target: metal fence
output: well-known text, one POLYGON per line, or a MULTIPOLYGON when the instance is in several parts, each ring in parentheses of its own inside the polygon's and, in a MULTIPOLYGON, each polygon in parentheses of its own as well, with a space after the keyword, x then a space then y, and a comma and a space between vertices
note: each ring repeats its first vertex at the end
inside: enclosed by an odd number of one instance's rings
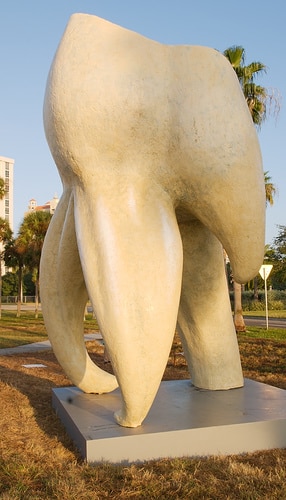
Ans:
MULTIPOLYGON (((2 296, 1 299, 2 304, 13 304, 17 303, 18 297, 16 296, 2 296)), ((28 303, 35 303, 35 296, 23 296, 23 304, 28 303)))

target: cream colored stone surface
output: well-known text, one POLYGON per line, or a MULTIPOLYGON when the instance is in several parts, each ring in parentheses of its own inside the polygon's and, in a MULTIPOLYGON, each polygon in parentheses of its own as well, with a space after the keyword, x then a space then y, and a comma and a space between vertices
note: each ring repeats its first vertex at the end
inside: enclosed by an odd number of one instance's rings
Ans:
POLYGON ((64 190, 46 237, 41 264, 41 297, 45 322, 56 356, 73 383, 84 391, 99 393, 111 391, 119 384, 122 395, 122 407, 115 415, 119 424, 132 427, 140 425, 152 405, 166 365, 177 321, 193 383, 200 388, 219 390, 243 386, 239 352, 232 318, 225 275, 222 245, 229 256, 236 281, 245 282, 257 274, 263 260, 265 197, 261 155, 255 130, 235 73, 225 58, 215 50, 196 46, 165 46, 94 16, 76 14, 71 17, 52 64, 47 84, 44 106, 44 123, 47 140, 61 176, 64 190), (88 296, 92 302, 111 360, 116 378, 94 366, 86 352, 82 334, 84 309, 88 296))

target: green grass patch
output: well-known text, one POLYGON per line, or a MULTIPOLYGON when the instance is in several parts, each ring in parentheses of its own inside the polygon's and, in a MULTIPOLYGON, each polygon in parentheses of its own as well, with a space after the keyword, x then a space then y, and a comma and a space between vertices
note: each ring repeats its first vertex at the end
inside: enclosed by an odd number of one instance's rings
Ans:
POLYGON ((9 348, 36 342, 47 340, 47 335, 42 315, 39 312, 39 317, 35 319, 35 313, 23 312, 18 319, 16 315, 16 311, 2 311, 0 321, 0 348, 9 348))
POLYGON ((239 332, 238 336, 245 337, 249 337, 258 339, 259 338, 275 340, 286 340, 286 329, 272 328, 267 329, 263 327, 255 326, 247 326, 247 328, 246 332, 239 332))
MULTIPOLYGON (((16 317, 16 311, 8 311, 2 310, 0 321, 0 348, 8 348, 15 347, 45 340, 49 339, 48 338, 43 318, 42 313, 39 313, 38 318, 35 318, 35 313, 31 311, 22 312, 20 317, 16 317)), ((84 329, 85 333, 90 333, 98 330, 99 328, 96 320, 91 314, 87 314, 84 323, 84 329)))

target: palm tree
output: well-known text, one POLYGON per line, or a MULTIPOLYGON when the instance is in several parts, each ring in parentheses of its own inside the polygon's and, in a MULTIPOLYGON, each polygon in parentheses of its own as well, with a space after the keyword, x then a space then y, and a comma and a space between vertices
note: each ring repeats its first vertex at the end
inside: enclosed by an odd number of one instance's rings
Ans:
MULTIPOLYGON (((256 84, 254 81, 256 77, 267 72, 267 68, 263 63, 256 61, 245 66, 245 49, 240 46, 232 46, 224 51, 224 55, 228 59, 234 70, 238 78, 250 112, 252 117, 253 123, 259 128, 271 110, 273 102, 274 104, 274 114, 278 114, 280 107, 280 97, 275 94, 271 90, 256 84)), ((234 322, 236 331, 245 331, 246 329, 242 311, 242 304, 241 295, 242 289, 240 284, 234 282, 234 322)), ((266 203, 273 204, 273 197, 276 192, 276 187, 270 182, 271 178, 266 171, 264 174, 265 183, 266 203)))
MULTIPOLYGON (((6 244, 11 238, 12 236, 12 232, 8 221, 0 217, 0 245, 2 246, 6 244)), ((2 267, 3 253, 4 253, 1 248, 0 261, 0 317, 1 319, 2 299, 2 267)))
POLYGON ((40 211, 36 211, 28 214, 24 219, 19 230, 19 234, 17 239, 19 247, 21 247, 23 252, 23 261, 33 274, 36 289, 35 296, 35 317, 38 318, 39 292, 39 282, 40 278, 39 273, 40 260, 45 236, 52 216, 49 212, 40 211))
MULTIPOLYGON (((274 203, 274 197, 277 192, 277 188, 276 187, 271 181, 271 177, 268 172, 267 170, 264 174, 265 193, 266 197, 266 206, 269 204, 271 207, 274 203)), ((258 301, 258 277, 256 276, 253 281, 254 293, 254 300, 258 301)))
POLYGON ((245 51, 243 47, 239 46, 232 46, 224 51, 224 55, 228 59, 237 75, 251 114, 253 121, 256 125, 260 125, 266 119, 266 113, 267 89, 254 83, 254 79, 262 73, 266 73, 266 67, 263 63, 255 61, 245 66, 245 51))
POLYGON ((267 67, 262 63, 257 61, 253 62, 248 65, 245 65, 245 49, 240 46, 232 46, 224 51, 224 55, 229 61, 237 75, 239 81, 254 123, 259 128, 269 114, 273 112, 276 117, 280 111, 281 98, 279 93, 277 90, 260 86, 255 83, 256 78, 267 72, 267 67))
POLYGON ((23 279, 24 257, 25 248, 19 238, 9 240, 5 246, 4 255, 4 260, 6 265, 13 268, 17 270, 18 278, 18 286, 17 309, 17 317, 20 317, 21 311, 21 306, 23 299, 23 279))
MULTIPOLYGON (((12 232, 10 228, 9 223, 5 220, 1 218, 0 219, 0 245, 2 246, 1 250, 0 263, 0 317, 1 317, 2 295, 2 252, 3 244, 12 236, 12 232)), ((4 197, 6 192, 6 188, 4 179, 0 177, 0 199, 1 201, 4 197)))
POLYGON ((268 203, 271 207, 274 203, 274 197, 277 193, 277 189, 275 185, 271 182, 271 176, 269 176, 269 172, 267 171, 265 172, 264 173, 265 190, 266 198, 266 206, 268 203))

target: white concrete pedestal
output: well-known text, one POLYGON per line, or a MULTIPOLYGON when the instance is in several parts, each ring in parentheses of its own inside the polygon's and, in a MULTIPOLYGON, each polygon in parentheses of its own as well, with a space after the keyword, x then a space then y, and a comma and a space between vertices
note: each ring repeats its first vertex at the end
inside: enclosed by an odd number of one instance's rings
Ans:
POLYGON ((209 391, 199 390, 192 386, 190 380, 168 381, 162 382, 152 407, 141 427, 135 429, 123 428, 115 423, 113 414, 120 406, 120 389, 108 394, 98 395, 85 394, 75 387, 53 389, 53 406, 81 454, 89 462, 108 461, 114 463, 143 461, 165 457, 202 456, 222 454, 236 454, 261 450, 286 447, 286 391, 247 379, 243 388, 226 391, 209 391))

